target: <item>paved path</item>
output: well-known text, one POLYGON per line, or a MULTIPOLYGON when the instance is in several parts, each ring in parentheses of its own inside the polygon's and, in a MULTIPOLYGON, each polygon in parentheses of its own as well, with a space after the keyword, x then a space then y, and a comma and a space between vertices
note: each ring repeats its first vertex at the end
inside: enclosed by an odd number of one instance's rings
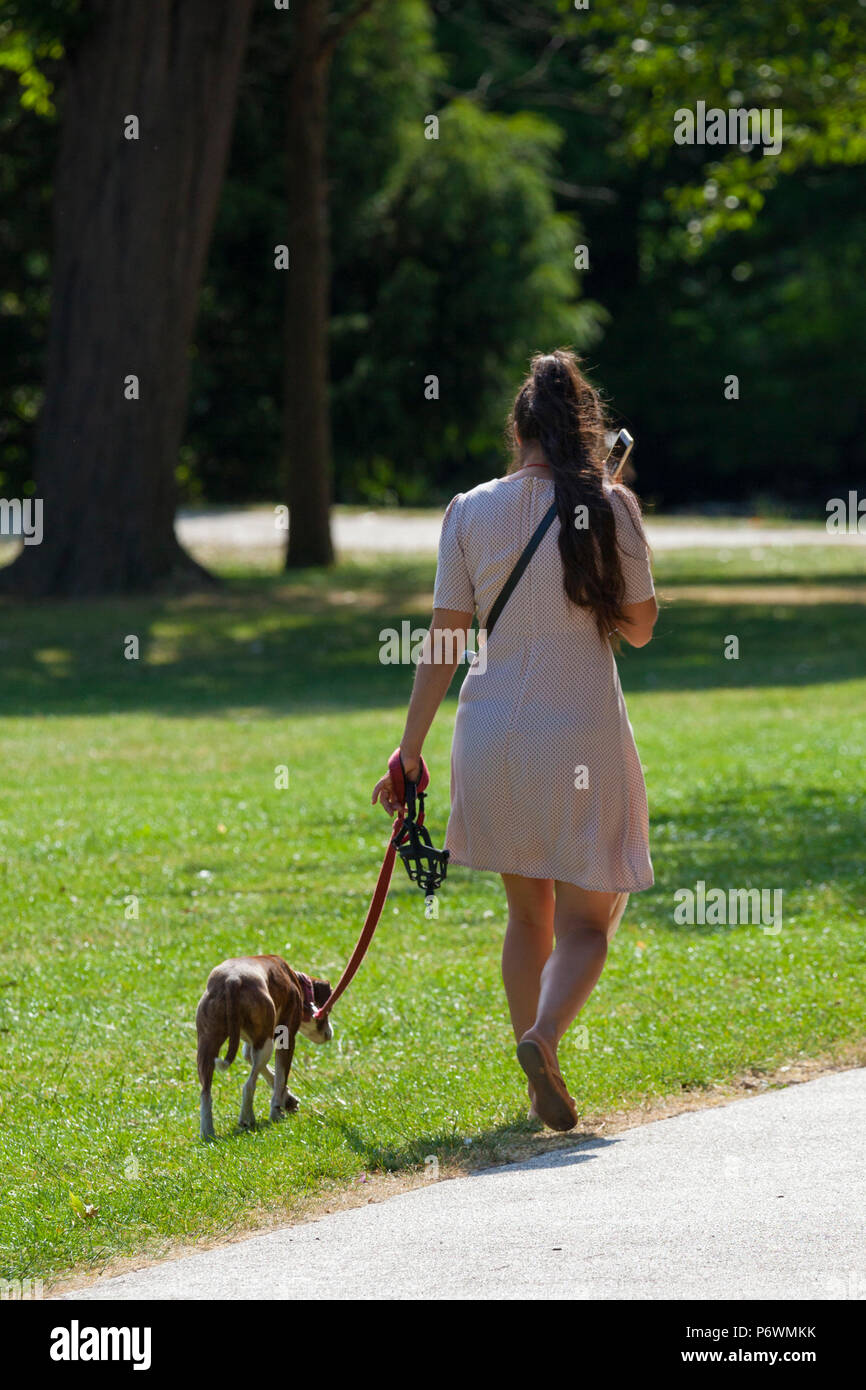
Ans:
POLYGON ((423 1187, 399 1196, 91 1285, 83 1296, 95 1299, 241 1299, 278 1298, 403 1299, 559 1298, 564 1299, 826 1299, 866 1297, 866 1187, 863 1158, 866 1147, 866 1069, 859 1068, 718 1107, 688 1113, 522 1162, 423 1187))
MULTIPOLYGON (((648 521, 647 529, 650 545, 658 551, 708 546, 739 549, 763 546, 864 544, 863 536, 845 533, 831 535, 823 525, 767 527, 725 518, 716 522, 693 519, 680 521, 648 521)), ((333 516, 334 544, 339 551, 377 551, 381 553, 436 552, 442 514, 387 511, 347 512, 337 508, 333 516)), ((210 546, 225 549, 257 550, 279 549, 285 545, 285 532, 277 530, 273 508, 255 508, 232 510, 180 511, 176 528, 182 544, 193 549, 210 546)))

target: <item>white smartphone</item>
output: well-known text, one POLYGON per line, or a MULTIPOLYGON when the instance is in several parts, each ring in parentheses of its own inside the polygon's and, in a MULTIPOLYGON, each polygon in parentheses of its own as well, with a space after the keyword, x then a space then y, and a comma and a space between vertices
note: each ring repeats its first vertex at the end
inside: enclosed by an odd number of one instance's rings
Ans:
POLYGON ((629 457, 634 446, 634 440, 629 431, 623 428, 619 431, 607 457, 605 461, 605 469, 609 477, 615 481, 620 475, 625 464, 629 457))

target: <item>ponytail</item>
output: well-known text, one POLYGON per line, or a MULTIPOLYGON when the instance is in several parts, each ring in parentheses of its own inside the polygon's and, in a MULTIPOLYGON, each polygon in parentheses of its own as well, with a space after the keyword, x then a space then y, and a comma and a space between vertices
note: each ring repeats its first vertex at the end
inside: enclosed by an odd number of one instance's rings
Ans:
POLYGON ((509 432, 516 463, 520 448, 536 441, 552 473, 560 525, 559 546, 563 564, 565 593, 574 604, 591 610, 602 639, 608 639, 622 618, 625 586, 616 538, 616 526, 612 503, 604 488, 604 469, 606 422, 603 404, 598 393, 581 372, 575 354, 560 348, 551 353, 536 355, 514 403, 509 432))

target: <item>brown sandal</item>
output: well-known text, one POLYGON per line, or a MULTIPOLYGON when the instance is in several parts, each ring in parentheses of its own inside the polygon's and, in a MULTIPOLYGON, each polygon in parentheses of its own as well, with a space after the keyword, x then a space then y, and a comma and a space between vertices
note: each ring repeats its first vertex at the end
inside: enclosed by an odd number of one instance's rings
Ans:
POLYGON ((546 1041, 530 1029, 523 1036, 517 1046, 517 1059, 528 1079, 534 1093, 534 1107, 539 1117, 549 1128, 562 1132, 574 1129, 578 1119, 576 1108, 557 1067, 555 1057, 546 1041))
POLYGON ((535 1093, 531 1084, 529 1084, 528 1088, 529 1108, 527 1114, 527 1118, 531 1121, 536 1121, 543 1123, 537 1111, 535 1093))

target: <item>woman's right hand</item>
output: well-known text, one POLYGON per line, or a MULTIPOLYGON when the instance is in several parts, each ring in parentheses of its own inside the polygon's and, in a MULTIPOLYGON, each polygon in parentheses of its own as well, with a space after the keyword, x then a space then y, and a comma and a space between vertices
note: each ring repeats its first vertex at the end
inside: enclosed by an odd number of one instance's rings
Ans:
MULTIPOLYGON (((397 799, 389 770, 377 783, 373 791, 371 804, 375 805, 378 800, 389 815, 396 815, 403 809, 405 802, 397 799)), ((421 766, 421 760, 420 755, 408 755, 401 750, 405 779, 410 782, 416 782, 420 776, 421 766)))
POLYGON ((389 815, 394 816, 402 809, 402 805, 397 801, 390 773, 390 771, 375 784, 372 796, 371 804, 375 805, 378 800, 389 815))

